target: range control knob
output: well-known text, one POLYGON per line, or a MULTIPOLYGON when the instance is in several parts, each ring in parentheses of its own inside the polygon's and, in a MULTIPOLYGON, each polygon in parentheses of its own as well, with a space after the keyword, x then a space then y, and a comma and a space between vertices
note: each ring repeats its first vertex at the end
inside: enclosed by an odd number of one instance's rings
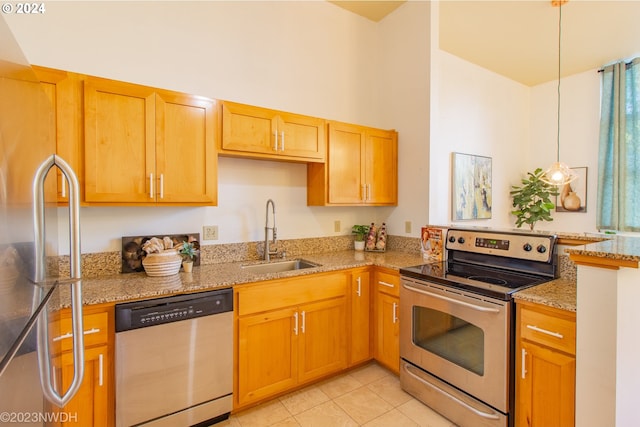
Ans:
POLYGON ((459 237, 458 239, 458 243, 460 244, 464 244, 465 242, 465 241, 464 237, 459 237))
POLYGON ((537 252, 543 254, 541 253, 545 253, 547 250, 546 246, 545 246, 541 244, 537 246, 537 252))
POLYGON ((524 251, 529 252, 532 250, 532 245, 528 243, 525 243, 523 246, 524 251))
POLYGON ((451 243, 455 243, 456 239, 455 236, 450 236, 449 238, 449 242, 451 243))

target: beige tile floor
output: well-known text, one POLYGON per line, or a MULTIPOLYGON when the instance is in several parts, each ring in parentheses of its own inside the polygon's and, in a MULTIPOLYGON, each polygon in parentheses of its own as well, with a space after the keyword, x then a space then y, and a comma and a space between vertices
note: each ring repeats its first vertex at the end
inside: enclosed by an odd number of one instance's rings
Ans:
POLYGON ((442 417, 402 390, 397 377, 389 371, 373 362, 360 368, 316 384, 233 415, 226 421, 215 425, 215 427, 348 427, 356 426, 377 427, 455 427, 451 422, 442 417))

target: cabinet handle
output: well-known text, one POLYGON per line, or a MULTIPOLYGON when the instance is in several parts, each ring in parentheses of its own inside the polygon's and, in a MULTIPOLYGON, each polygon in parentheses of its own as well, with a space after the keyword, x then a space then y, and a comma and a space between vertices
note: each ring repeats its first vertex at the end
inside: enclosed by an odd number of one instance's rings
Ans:
POLYGON ((302 311, 301 314, 302 319, 301 332, 304 333, 305 333, 306 321, 306 312, 304 311, 302 311))
POLYGON ((61 175, 61 197, 64 198, 66 197, 66 180, 64 176, 65 175, 61 175))
POLYGON ((284 131, 281 131, 281 150, 284 151, 285 151, 285 135, 284 131))
POLYGON ((555 337, 560 339, 564 338, 562 334, 555 332, 549 331, 538 327, 534 325, 526 325, 527 328, 531 330, 555 337))
POLYGON ((521 378, 524 379, 526 378, 526 372, 527 374, 526 367, 526 357, 527 353, 525 349, 523 349, 525 348, 521 349, 521 378))
POLYGON ((395 285, 393 284, 391 284, 387 282, 382 281, 378 281, 379 284, 387 287, 394 288, 395 288, 395 285))
MULTIPOLYGON (((64 334, 56 337, 51 340, 54 342, 60 341, 64 339, 73 337, 73 333, 72 332, 68 332, 64 334)), ((97 333, 101 332, 99 328, 91 328, 93 329, 86 330, 82 333, 85 335, 88 335, 97 333)))
POLYGON ((397 315, 397 303, 394 302, 393 305, 393 321, 394 325, 398 320, 397 315))
POLYGON ((149 195, 152 200, 154 197, 154 188, 153 173, 150 173, 150 179, 149 177, 150 183, 150 190, 149 195))
POLYGON ((101 388, 103 385, 103 353, 99 354, 99 377, 98 384, 101 388))
POLYGON ((163 174, 160 174, 160 199, 163 199, 164 193, 164 183, 163 174))
POLYGON ((298 333, 298 312, 295 312, 294 315, 294 333, 297 337, 298 333))
POLYGON ((358 297, 361 297, 361 277, 358 277, 357 280, 357 289, 356 293, 358 297))
POLYGON ((366 187, 366 200, 369 201, 371 196, 371 184, 367 184, 366 187))

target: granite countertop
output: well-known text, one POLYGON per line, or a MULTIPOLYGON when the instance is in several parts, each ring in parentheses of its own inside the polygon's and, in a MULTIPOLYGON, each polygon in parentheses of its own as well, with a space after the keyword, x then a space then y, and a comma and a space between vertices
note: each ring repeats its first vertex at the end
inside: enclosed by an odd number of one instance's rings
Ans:
POLYGON ((521 300, 536 303, 569 311, 576 312, 577 285, 575 281, 566 279, 560 278, 535 286, 526 289, 513 294, 516 301, 521 300))
POLYGON ((242 265, 261 263, 259 262, 239 262, 203 265, 194 268, 192 273, 181 272, 176 275, 164 277, 150 277, 143 273, 121 274, 83 280, 83 300, 85 305, 122 302, 132 300, 152 298, 214 289, 225 288, 248 283, 360 267, 373 265, 398 270, 403 267, 422 264, 425 262, 420 253, 411 253, 396 251, 380 253, 347 250, 334 252, 307 255, 288 259, 303 259, 319 265, 318 267, 277 273, 256 273, 241 268, 242 265))
POLYGON ((592 242, 582 245, 577 245, 566 249, 565 252, 569 254, 572 259, 588 258, 593 262, 598 263, 599 258, 603 264, 619 262, 621 266, 638 268, 640 261, 640 238, 627 236, 612 235, 610 239, 596 242, 592 242))

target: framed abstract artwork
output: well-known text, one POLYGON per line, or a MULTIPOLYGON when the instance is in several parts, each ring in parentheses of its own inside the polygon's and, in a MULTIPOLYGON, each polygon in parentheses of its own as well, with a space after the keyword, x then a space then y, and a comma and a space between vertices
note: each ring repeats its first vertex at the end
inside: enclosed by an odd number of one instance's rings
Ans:
POLYGON ((490 219, 492 211, 492 159, 487 157, 453 152, 452 155, 452 202, 453 220, 463 220, 490 219))

